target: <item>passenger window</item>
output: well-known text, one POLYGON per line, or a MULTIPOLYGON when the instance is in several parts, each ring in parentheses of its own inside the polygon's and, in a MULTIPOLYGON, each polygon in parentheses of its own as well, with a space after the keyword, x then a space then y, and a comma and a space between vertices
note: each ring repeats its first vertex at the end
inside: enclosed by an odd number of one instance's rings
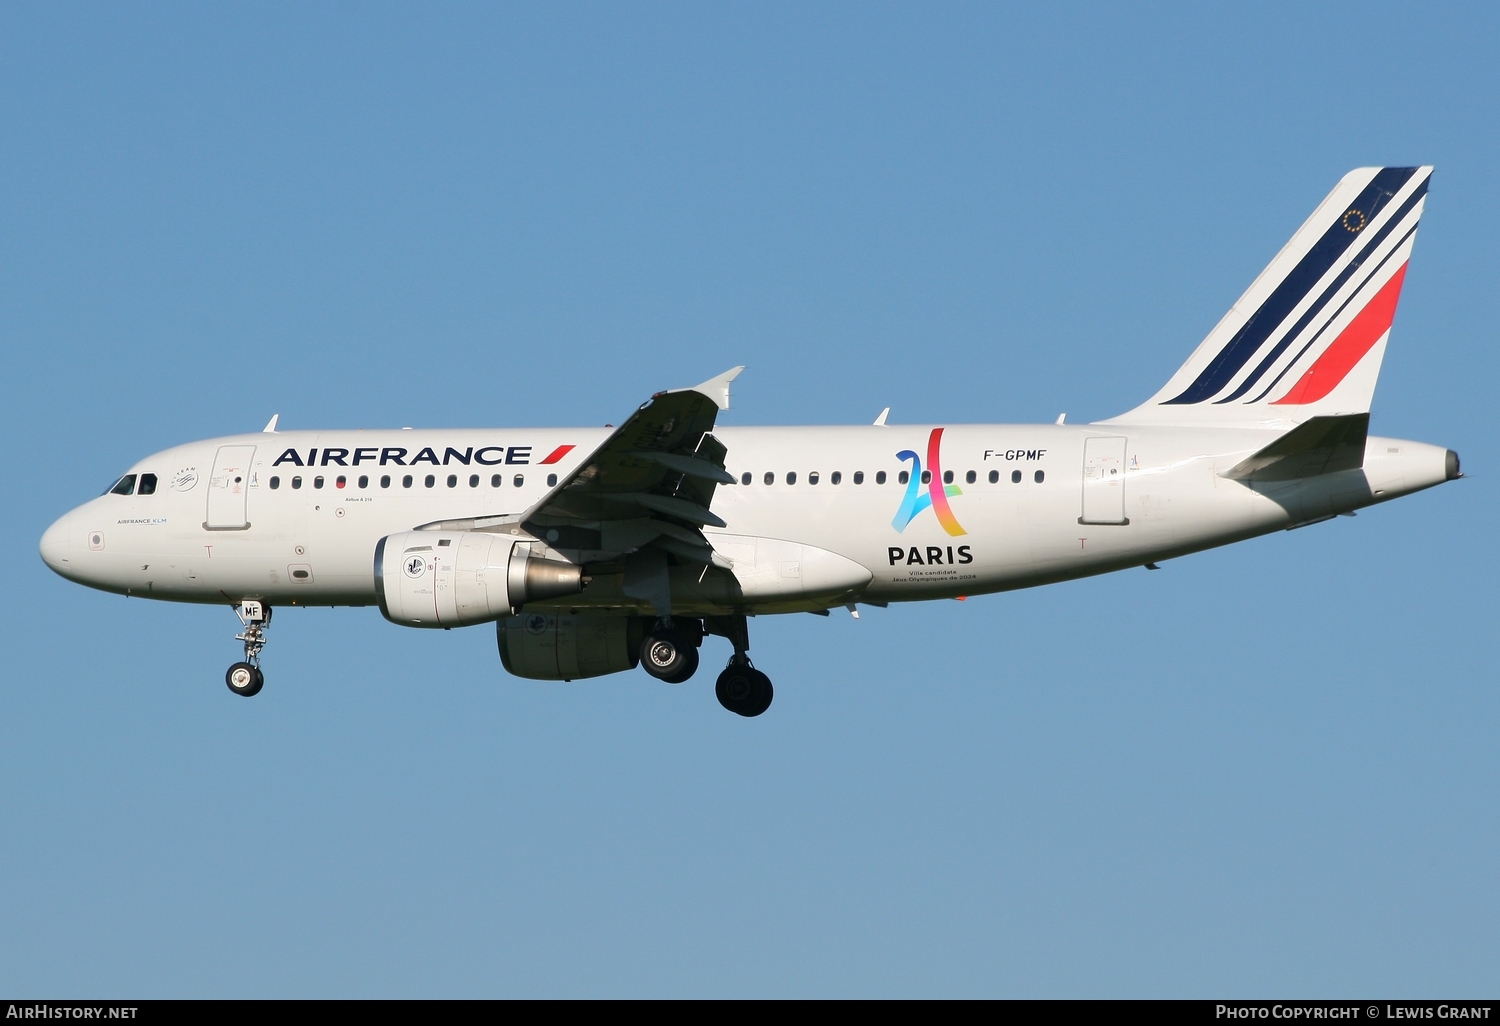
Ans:
POLYGON ((972 484, 976 482, 977 478, 976 471, 971 470, 966 473, 966 483, 972 484))
POLYGON ((476 474, 470 476, 469 485, 472 488, 477 488, 480 483, 480 476, 476 474))
POLYGON ((1035 483, 1040 484, 1044 482, 1045 478, 1045 473, 1041 470, 1037 470, 1034 475, 1034 479, 1035 483))
POLYGON ((425 476, 424 483, 425 487, 430 488, 434 487, 435 483, 435 476, 430 474, 425 476))
POLYGON ((321 475, 315 477, 313 481, 313 487, 316 489, 321 489, 324 485, 324 479, 321 475))
POLYGON ((547 478, 547 487, 555 487, 558 479, 556 474, 549 474, 547 478))
POLYGON ((358 480, 358 487, 361 489, 367 489, 369 486, 369 477, 366 475, 361 475, 358 480))
POLYGON ((148 473, 140 475, 137 495, 149 495, 154 494, 157 484, 157 475, 148 473))
POLYGON ((1012 483, 1019 483, 1022 479, 1022 473, 1019 469, 1012 471, 1011 478, 1012 483))
POLYGON ((410 474, 403 477, 402 484, 403 488, 410 488, 413 484, 413 478, 410 474))
POLYGON ((774 484, 775 476, 773 472, 766 472, 763 479, 765 485, 770 485, 774 484))
POLYGON ((927 484, 931 482, 931 471, 929 470, 922 471, 920 479, 922 484, 927 484))
POLYGON ((834 485, 840 484, 842 479, 841 472, 836 471, 831 473, 830 478, 830 483, 834 485))
POLYGON ((988 475, 988 481, 992 484, 997 483, 999 479, 999 470, 991 470, 988 475))
POLYGON ((294 489, 300 489, 302 485, 302 478, 299 476, 294 476, 291 481, 291 487, 294 489))
POLYGON ((277 490, 280 486, 280 480, 279 476, 272 476, 269 480, 269 486, 271 490, 277 490))
POLYGON ((856 471, 853 476, 853 483, 857 485, 862 484, 864 480, 864 475, 863 471, 856 471))
POLYGON ((347 481, 346 477, 343 475, 336 476, 335 485, 336 489, 342 489, 346 487, 347 481))
POLYGON ((796 472, 788 472, 786 475, 786 483, 789 485, 795 485, 797 478, 796 472))
MULTIPOLYGON (((875 483, 880 484, 886 483, 887 477, 886 471, 877 471, 875 483)), ((901 479, 904 483, 906 479, 906 472, 902 472, 901 479)))
POLYGON ((501 487, 502 481, 502 476, 499 474, 493 474, 491 480, 491 487, 497 488, 501 487))
POLYGON ((514 477, 513 483, 515 487, 522 487, 524 484, 524 475, 518 474, 514 477))
MULTIPOLYGON (((905 484, 909 482, 909 472, 904 470, 899 472, 898 477, 898 483, 905 484)), ((876 479, 879 480, 879 474, 876 479)))
POLYGON ((128 496, 133 494, 137 478, 136 474, 129 474, 122 477, 110 490, 109 494, 114 494, 128 496))
POLYGON ((391 483, 391 477, 388 475, 382 475, 380 482, 380 487, 384 489, 390 487, 391 483))
POLYGON ((752 476, 750 472, 745 472, 741 475, 740 484, 746 486, 750 485, 752 480, 752 476))
POLYGON ((447 487, 452 488, 456 487, 458 479, 457 475, 451 474, 447 476, 447 487))
MULTIPOLYGON (((943 475, 943 484, 951 484, 954 479, 954 473, 951 471, 945 471, 943 475)), ((972 472, 970 475, 970 480, 972 483, 972 472)))

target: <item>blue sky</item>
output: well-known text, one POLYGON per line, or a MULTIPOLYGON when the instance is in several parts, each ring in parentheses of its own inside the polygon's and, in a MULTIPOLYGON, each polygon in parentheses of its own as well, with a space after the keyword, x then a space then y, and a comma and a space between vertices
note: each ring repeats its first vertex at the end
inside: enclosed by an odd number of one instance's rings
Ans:
POLYGON ((1343 996, 1493 996, 1500 981, 1500 709, 1494 667, 1495 190, 1500 14, 1485 5, 752 5, 10 5, 0 15, 0 354, 6 387, 4 525, 16 571, 0 620, 0 992, 128 996, 1343 996), (265 692, 247 703, 222 686, 236 624, 228 610, 129 601, 68 585, 35 556, 42 529, 145 453, 187 440, 256 429, 277 412, 283 428, 614 423, 648 395, 745 363, 728 424, 860 423, 891 405, 891 422, 1095 420, 1133 407, 1163 382, 1341 174, 1360 164, 1437 165, 1373 412, 1373 431, 1457 448, 1470 478, 1349 518, 1123 574, 1021 593, 839 616, 758 619, 753 652, 778 685, 774 709, 751 722, 719 709, 710 685, 728 646, 710 641, 699 677, 677 688, 634 674, 559 685, 508 678, 488 630, 403 632, 370 609, 286 610, 272 628, 265 692))

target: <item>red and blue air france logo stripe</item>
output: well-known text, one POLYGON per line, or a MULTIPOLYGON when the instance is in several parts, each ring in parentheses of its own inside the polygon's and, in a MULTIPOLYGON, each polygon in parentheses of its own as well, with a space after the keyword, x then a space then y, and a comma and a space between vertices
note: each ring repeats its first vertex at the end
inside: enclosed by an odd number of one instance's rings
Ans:
POLYGON ((1379 170, 1347 206, 1341 206, 1318 239, 1188 385, 1161 405, 1252 403, 1268 401, 1270 405, 1306 405, 1326 397, 1390 329, 1404 276, 1409 242, 1415 232, 1431 169, 1421 168, 1386 168, 1379 170), (1327 338, 1333 325, 1344 321, 1354 312, 1330 343, 1327 338))

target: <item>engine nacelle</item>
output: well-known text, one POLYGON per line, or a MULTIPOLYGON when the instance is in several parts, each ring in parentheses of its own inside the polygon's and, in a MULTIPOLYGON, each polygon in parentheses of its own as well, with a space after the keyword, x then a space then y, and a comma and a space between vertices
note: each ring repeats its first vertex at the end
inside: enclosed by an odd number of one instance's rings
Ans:
POLYGON ((529 544, 509 537, 481 532, 412 531, 386 536, 376 546, 374 562, 375 584, 382 612, 392 622, 411 627, 444 628, 477 624, 513 615, 524 603, 580 593, 586 583, 579 565, 532 556, 529 544))
POLYGON ((646 618, 603 615, 546 615, 538 613, 505 618, 497 622, 497 641, 502 664, 512 675, 539 680, 573 680, 628 670, 637 666, 646 618))

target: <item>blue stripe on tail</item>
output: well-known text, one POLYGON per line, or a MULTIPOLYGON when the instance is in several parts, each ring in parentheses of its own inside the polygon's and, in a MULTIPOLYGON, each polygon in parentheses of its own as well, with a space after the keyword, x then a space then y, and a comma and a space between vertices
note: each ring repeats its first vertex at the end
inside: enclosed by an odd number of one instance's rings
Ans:
POLYGON ((1346 227, 1341 218, 1328 227, 1324 234, 1186 390, 1162 405, 1179 405, 1200 403, 1217 395, 1257 352, 1271 334, 1353 243, 1361 230, 1417 171, 1416 167, 1382 169, 1351 204, 1351 209, 1361 212, 1364 219, 1357 230, 1346 227))

